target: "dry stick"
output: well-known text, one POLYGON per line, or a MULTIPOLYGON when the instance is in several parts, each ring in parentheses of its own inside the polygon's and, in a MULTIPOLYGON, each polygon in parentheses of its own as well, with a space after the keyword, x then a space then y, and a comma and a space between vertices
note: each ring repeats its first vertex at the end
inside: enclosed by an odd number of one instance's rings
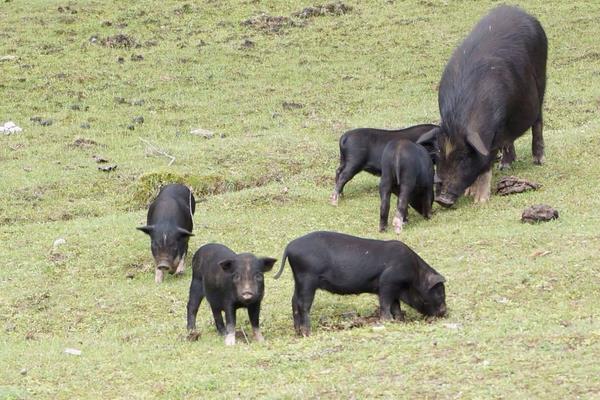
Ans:
POLYGON ((171 166, 176 159, 177 158, 167 153, 148 141, 140 137, 138 137, 141 141, 147 144, 153 152, 163 155, 167 157, 171 160, 167 166, 171 166))
POLYGON ((248 338, 243 327, 241 327, 241 330, 245 339, 247 345, 248 344, 249 344, 248 338))

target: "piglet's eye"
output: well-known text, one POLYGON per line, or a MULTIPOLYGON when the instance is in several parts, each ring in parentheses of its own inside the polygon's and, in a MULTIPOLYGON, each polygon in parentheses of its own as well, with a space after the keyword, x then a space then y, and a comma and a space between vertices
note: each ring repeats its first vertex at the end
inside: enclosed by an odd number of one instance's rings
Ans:
POLYGON ((239 280, 240 276, 239 273, 235 272, 234 274, 233 272, 233 279, 235 280, 239 280))
POLYGON ((255 279, 258 281, 262 281, 263 279, 263 275, 259 273, 255 274, 255 279))

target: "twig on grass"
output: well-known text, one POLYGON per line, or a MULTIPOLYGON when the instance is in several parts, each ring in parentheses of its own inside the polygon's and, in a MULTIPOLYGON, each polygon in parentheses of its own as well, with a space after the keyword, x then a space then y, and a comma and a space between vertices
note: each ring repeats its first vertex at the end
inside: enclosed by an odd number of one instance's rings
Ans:
POLYGON ((139 139, 147 145, 152 153, 156 153, 160 155, 162 155, 170 159, 168 166, 172 165, 176 159, 177 158, 167 153, 163 150, 159 148, 155 145, 148 141, 140 137, 138 137, 139 139))
POLYGON ((244 338, 246 342, 246 344, 249 344, 249 341, 244 329, 243 328, 242 326, 241 329, 241 330, 243 334, 244 338))

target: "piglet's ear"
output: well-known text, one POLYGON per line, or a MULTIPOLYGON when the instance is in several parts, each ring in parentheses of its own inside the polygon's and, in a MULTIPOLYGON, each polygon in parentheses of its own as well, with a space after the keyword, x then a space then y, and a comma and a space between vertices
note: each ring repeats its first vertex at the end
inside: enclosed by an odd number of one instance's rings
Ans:
POLYGON ((467 133, 466 139, 469 144, 478 152, 484 156, 488 156, 489 152, 488 148, 481 138, 480 133, 469 130, 467 133))
POLYGON ((227 259, 225 260, 223 260, 218 263, 219 265, 224 271, 229 272, 232 270, 233 264, 233 260, 227 259))
POLYGON ((262 267, 263 272, 265 272, 270 271, 273 267, 277 259, 272 258, 268 257, 264 257, 259 259, 263 264, 263 269, 262 267))
POLYGON ((429 274, 427 278, 427 284, 426 286, 428 291, 438 284, 446 281, 445 279, 442 275, 436 274, 429 274))
POLYGON ((435 145, 437 138, 441 131, 441 127, 436 127, 421 135, 417 141, 416 140, 416 144, 424 145, 435 145))
POLYGON ((183 228, 179 227, 177 229, 179 233, 185 236, 193 236, 195 235, 191 232, 183 228))
POLYGON ((135 228, 137 229, 149 235, 150 235, 152 231, 154 228, 154 226, 150 225, 148 226, 144 226, 135 228))

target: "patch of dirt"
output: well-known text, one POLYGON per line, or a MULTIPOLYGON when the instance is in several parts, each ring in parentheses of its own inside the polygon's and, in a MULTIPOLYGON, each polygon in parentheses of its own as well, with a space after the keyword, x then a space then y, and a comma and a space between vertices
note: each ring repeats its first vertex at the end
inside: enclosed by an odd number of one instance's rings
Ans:
POLYGON ((337 16, 345 14, 352 10, 351 6, 347 5, 340 1, 323 5, 307 7, 300 11, 293 13, 292 16, 305 19, 314 17, 332 15, 337 16))
POLYGON ((284 101, 282 104, 283 109, 289 111, 297 109, 301 109, 305 106, 303 104, 294 102, 290 102, 284 101))
POLYGON ((530 223, 543 222, 548 221, 559 218, 559 214, 557 210, 552 207, 548 205, 542 204, 537 204, 539 205, 534 205, 524 210, 520 221, 530 223))
POLYGON ((74 141, 71 145, 71 146, 81 148, 88 148, 100 145, 95 141, 90 139, 82 138, 78 138, 74 140, 74 141))
POLYGON ((113 48, 130 48, 139 46, 136 40, 132 36, 120 33, 112 36, 109 36, 105 38, 100 40, 100 42, 103 46, 113 48))
POLYGON ((283 28, 290 27, 300 26, 302 25, 292 20, 291 18, 283 16, 272 16, 265 13, 262 13, 255 16, 245 20, 240 24, 251 27, 255 29, 267 32, 275 33, 280 32, 283 28))
POLYGON ((320 175, 315 178, 315 184, 320 187, 328 188, 332 188, 334 186, 335 182, 335 177, 332 175, 320 175))
POLYGON ((542 186, 535 182, 513 176, 506 176, 501 178, 497 185, 496 190, 496 194, 503 196, 516 193, 520 193, 531 190, 536 190, 542 186))
POLYGON ((337 331, 350 329, 372 325, 378 324, 380 322, 379 313, 379 308, 376 308, 369 316, 361 316, 354 312, 343 313, 340 319, 332 320, 325 318, 321 318, 319 321, 319 327, 326 331, 337 331))

